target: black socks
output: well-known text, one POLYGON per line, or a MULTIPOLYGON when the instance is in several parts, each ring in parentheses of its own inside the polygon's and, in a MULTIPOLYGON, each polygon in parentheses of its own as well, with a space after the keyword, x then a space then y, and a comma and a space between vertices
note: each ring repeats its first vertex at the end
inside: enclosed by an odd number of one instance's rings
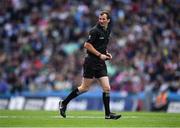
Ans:
MULTIPOLYGON (((110 94, 105 92, 103 92, 103 100, 105 111, 105 115, 109 115, 110 113, 110 106, 109 108, 110 104, 109 106, 110 102, 110 94)), ((85 92, 79 92, 78 88, 77 88, 69 94, 66 98, 66 99, 62 101, 63 105, 67 106, 68 103, 74 98, 78 96, 83 93, 85 92)))
POLYGON ((83 93, 81 91, 80 93, 77 87, 76 89, 69 94, 66 99, 62 101, 63 105, 65 105, 65 106, 74 98, 83 93))
POLYGON ((110 113, 110 106, 109 108, 110 104, 109 106, 110 102, 110 94, 105 92, 103 92, 103 100, 105 111, 105 115, 109 115, 110 113))

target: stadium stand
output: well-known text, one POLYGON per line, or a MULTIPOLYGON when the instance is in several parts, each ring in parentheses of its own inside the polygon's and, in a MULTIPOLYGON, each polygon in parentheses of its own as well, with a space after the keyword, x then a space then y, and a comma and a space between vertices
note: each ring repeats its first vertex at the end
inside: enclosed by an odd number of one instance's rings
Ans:
MULTIPOLYGON (((148 106, 156 101, 156 97, 163 91, 164 92, 180 95, 180 39, 180 19, 178 11, 180 0, 71 0, 0 0, 0 9, 0 96, 11 95, 21 95, 27 92, 31 93, 40 92, 68 92, 80 84, 82 73, 82 64, 85 53, 83 46, 89 28, 96 23, 96 16, 100 10, 110 10, 112 15, 113 29, 109 50, 112 51, 113 59, 111 62, 107 62, 111 85, 114 92, 126 95, 130 95, 143 94, 145 98, 141 98, 145 108, 140 109, 152 110, 148 106)), ((91 90, 99 89, 95 81, 91 90)))

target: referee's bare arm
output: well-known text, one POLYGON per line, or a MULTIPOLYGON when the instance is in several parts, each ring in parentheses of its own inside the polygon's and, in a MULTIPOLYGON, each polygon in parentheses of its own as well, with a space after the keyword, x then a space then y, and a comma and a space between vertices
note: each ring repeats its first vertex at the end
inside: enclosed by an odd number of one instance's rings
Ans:
POLYGON ((85 42, 84 47, 85 48, 90 52, 97 56, 101 59, 103 60, 110 59, 107 55, 105 55, 96 50, 91 43, 85 42))
POLYGON ((94 48, 93 45, 87 42, 85 42, 84 47, 85 48, 90 52, 99 57, 100 57, 101 53, 94 48))

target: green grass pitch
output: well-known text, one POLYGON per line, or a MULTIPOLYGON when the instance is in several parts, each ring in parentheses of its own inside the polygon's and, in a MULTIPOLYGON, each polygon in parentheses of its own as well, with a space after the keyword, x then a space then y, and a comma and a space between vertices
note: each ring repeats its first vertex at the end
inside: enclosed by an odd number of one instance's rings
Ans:
POLYGON ((20 111, 0 110, 0 128, 10 127, 13 128, 30 128, 34 127, 39 128, 41 127, 46 128, 180 128, 180 114, 172 113, 166 113, 158 112, 160 113, 150 112, 117 112, 122 114, 122 118, 118 120, 105 120, 104 117, 104 112, 102 111, 67 111, 67 118, 63 118, 58 115, 58 110, 57 112, 53 111, 20 111))

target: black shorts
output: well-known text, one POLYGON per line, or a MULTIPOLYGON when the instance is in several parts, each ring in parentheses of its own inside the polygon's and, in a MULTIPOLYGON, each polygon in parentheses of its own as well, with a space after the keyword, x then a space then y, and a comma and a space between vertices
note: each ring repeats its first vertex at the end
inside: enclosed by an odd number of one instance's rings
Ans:
POLYGON ((85 58, 84 64, 83 67, 83 77, 86 78, 92 78, 96 77, 94 78, 99 78, 105 76, 107 76, 107 68, 105 62, 105 61, 93 59, 85 58))

